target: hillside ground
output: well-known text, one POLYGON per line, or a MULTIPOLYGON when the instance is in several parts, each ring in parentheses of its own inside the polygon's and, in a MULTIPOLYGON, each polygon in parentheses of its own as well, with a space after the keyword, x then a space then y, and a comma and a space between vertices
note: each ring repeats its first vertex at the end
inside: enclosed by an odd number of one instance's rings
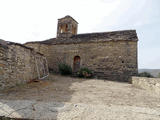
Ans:
POLYGON ((151 119, 156 120, 160 119, 160 97, 153 93, 149 93, 145 90, 133 87, 132 84, 95 79, 85 79, 75 78, 57 75, 51 75, 48 79, 42 81, 36 82, 32 82, 25 85, 17 85, 16 87, 5 90, 0 92, 0 100, 7 100, 11 101, 22 100, 27 100, 41 102, 45 103, 49 102, 53 102, 58 103, 62 105, 61 107, 70 104, 74 105, 79 106, 79 109, 76 108, 76 114, 72 115, 75 111, 72 109, 66 111, 56 112, 55 119, 72 119, 76 120, 87 119, 85 120, 94 119, 107 120, 114 119, 124 120, 133 119, 151 119))

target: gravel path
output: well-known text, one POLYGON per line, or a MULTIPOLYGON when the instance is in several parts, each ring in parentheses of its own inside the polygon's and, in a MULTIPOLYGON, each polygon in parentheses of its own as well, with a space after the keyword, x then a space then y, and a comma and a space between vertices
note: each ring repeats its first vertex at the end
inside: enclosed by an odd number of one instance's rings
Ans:
POLYGON ((160 120, 160 96, 153 94, 141 89, 135 88, 130 84, 117 82, 108 81, 93 79, 80 79, 76 78, 66 77, 55 75, 50 75, 50 78, 47 80, 39 82, 35 82, 24 85, 20 85, 0 92, 0 116, 4 115, 12 117, 26 118, 39 119, 37 118, 46 119, 69 120, 116 120, 160 120), (3 111, 7 111, 6 113, 3 111))

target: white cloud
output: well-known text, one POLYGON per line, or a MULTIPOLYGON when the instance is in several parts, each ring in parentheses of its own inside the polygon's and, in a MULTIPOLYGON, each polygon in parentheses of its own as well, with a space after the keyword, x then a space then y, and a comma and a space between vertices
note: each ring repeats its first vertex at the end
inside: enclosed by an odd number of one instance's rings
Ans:
POLYGON ((56 36, 57 20, 59 18, 63 17, 68 14, 74 17, 79 23, 79 32, 82 33, 87 32, 91 32, 93 28, 102 22, 104 15, 108 16, 113 12, 111 11, 115 10, 120 1, 117 2, 116 0, 113 1, 108 3, 97 0, 83 0, 79 1, 71 0, 38 0, 4 0, 6 1, 2 0, 0 2, 0 14, 1 18, 0 23, 1 28, 0 29, 0 37, 1 37, 7 40, 12 41, 23 43, 28 41, 41 40, 56 36))

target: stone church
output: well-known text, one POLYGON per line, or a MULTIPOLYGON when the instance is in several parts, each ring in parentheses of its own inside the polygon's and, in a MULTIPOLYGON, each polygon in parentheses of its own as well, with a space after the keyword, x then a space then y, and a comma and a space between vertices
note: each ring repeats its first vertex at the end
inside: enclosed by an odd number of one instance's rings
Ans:
POLYGON ((33 48, 36 51, 42 54, 47 58, 49 69, 55 71, 53 72, 58 72, 58 63, 65 63, 71 66, 74 72, 83 67, 87 67, 93 71, 96 78, 101 78, 109 80, 128 81, 130 76, 134 76, 138 74, 137 63, 137 44, 138 38, 135 30, 114 31, 112 32, 89 33, 81 34, 77 34, 78 28, 78 22, 70 16, 66 16, 58 20, 57 33, 57 37, 42 41, 30 42, 26 43, 25 46, 33 48))

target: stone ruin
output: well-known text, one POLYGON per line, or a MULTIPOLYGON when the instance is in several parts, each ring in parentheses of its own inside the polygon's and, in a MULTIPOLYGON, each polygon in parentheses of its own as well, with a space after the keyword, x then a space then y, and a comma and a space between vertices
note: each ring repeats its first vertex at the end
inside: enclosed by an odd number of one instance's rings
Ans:
POLYGON ((21 44, 0 40, 0 90, 7 87, 11 87, 17 84, 20 84, 28 82, 34 79, 42 79, 49 75, 48 68, 49 65, 49 69, 58 74, 58 63, 65 63, 71 66, 74 72, 78 71, 81 67, 86 67, 90 69, 94 72, 94 77, 98 78, 110 80, 125 81, 129 81, 130 76, 135 76, 138 74, 137 55, 137 44, 138 38, 135 30, 129 30, 108 32, 94 33, 77 34, 78 28, 78 22, 70 16, 65 16, 64 18, 58 19, 57 33, 57 37, 42 41, 30 42, 23 45, 21 44))
POLYGON ((71 66, 74 72, 83 67, 87 67, 93 71, 96 78, 107 79, 107 80, 128 81, 131 76, 135 76, 138 74, 137 55, 137 45, 138 39, 137 34, 135 30, 114 31, 112 32, 90 33, 81 34, 77 34, 78 28, 78 22, 70 16, 68 15, 58 20, 57 33, 57 37, 42 41, 29 42, 24 45, 32 48, 36 51, 41 53, 45 55, 47 59, 49 65, 49 69, 53 70, 56 74, 58 71, 58 65, 61 61, 61 63, 65 63, 71 66))
POLYGON ((11 42, 7 42, 3 40, 0 40, 0 89, 2 89, 14 86, 18 84, 22 84, 30 81, 36 79, 42 79, 47 76, 49 75, 48 69, 46 57, 42 54, 34 51, 33 49, 25 46, 21 44, 11 42))

